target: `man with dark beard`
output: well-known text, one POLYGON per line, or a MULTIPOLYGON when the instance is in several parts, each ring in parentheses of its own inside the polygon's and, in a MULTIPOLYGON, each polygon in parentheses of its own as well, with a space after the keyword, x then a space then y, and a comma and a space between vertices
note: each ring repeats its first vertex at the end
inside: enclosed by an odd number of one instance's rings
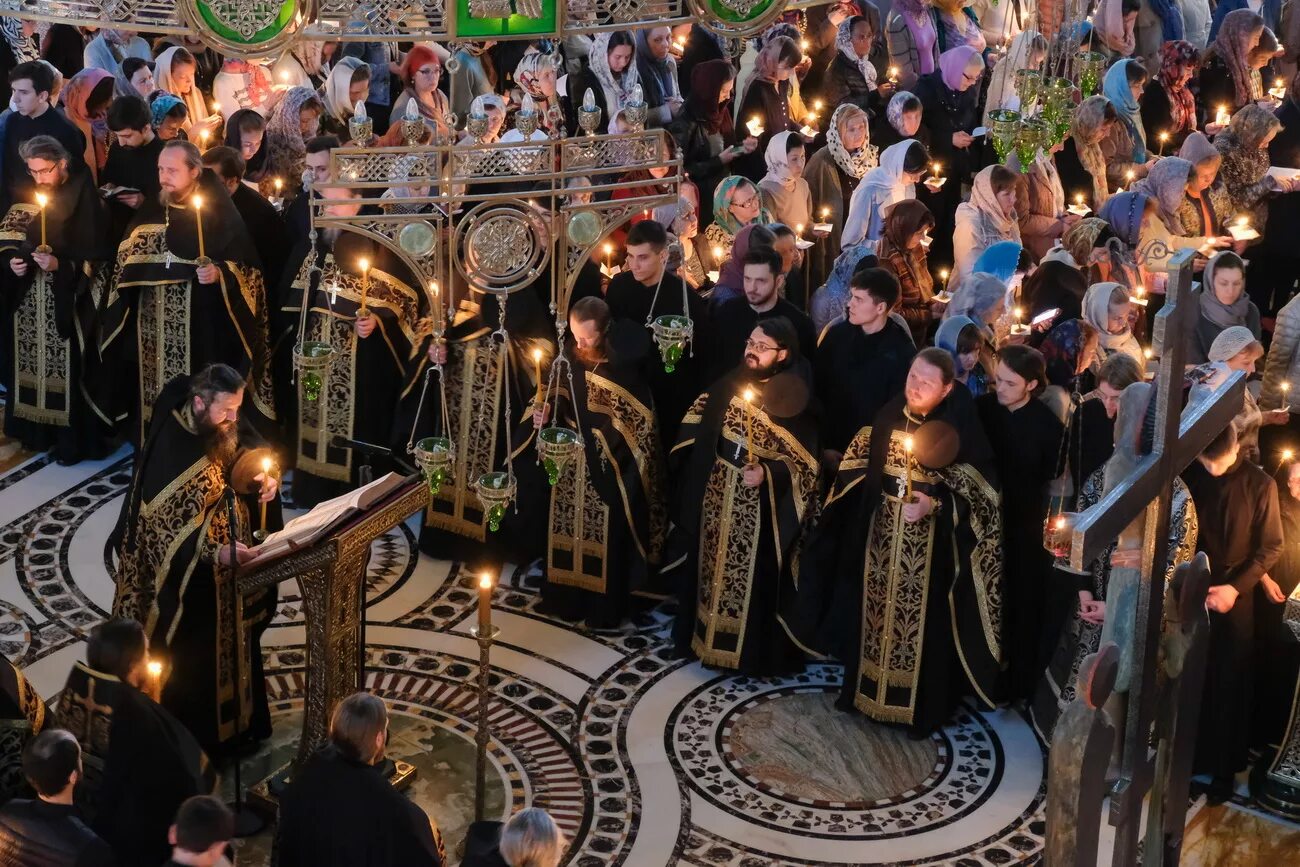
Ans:
POLYGON ((555 394, 559 426, 547 425, 552 407, 548 404, 534 410, 534 424, 541 439, 555 438, 558 430, 579 433, 584 451, 561 462, 543 459, 552 482, 543 604, 570 620, 584 616, 592 628, 615 628, 626 613, 630 590, 645 585, 649 570, 658 566, 666 527, 663 499, 663 459, 650 392, 640 369, 650 347, 645 330, 627 321, 611 325, 609 308, 601 298, 587 297, 575 302, 568 317, 575 362, 571 381, 562 377, 555 394))
POLYGON ((223 183, 210 171, 204 171, 198 149, 188 141, 172 140, 165 144, 158 158, 159 200, 143 204, 118 251, 116 280, 104 302, 102 350, 109 355, 106 364, 135 355, 138 363, 135 394, 123 401, 139 411, 132 438, 137 441, 148 428, 152 407, 163 386, 172 379, 213 363, 229 363, 245 374, 250 385, 248 416, 265 431, 274 417, 270 381, 266 294, 256 249, 223 183))
POLYGON ((679 654, 693 653, 705 664, 737 669, 753 674, 772 674, 791 670, 800 659, 797 649, 776 622, 778 585, 794 572, 799 543, 818 496, 818 423, 810 412, 807 365, 800 356, 796 329, 788 320, 778 317, 759 321, 747 340, 742 365, 701 394, 682 421, 677 442, 669 456, 670 474, 676 485, 676 508, 664 573, 677 576, 681 601, 674 636, 679 654))
POLYGON ((265 738, 270 732, 259 646, 260 636, 272 616, 277 594, 273 588, 238 600, 229 565, 232 535, 240 563, 252 556, 246 545, 251 538, 250 505, 277 497, 276 477, 261 472, 261 460, 272 456, 240 414, 246 384, 234 369, 219 363, 206 367, 193 377, 171 380, 158 398, 113 541, 118 553, 113 614, 143 622, 155 652, 165 658, 170 672, 160 702, 191 730, 209 751, 246 732, 265 738), (237 526, 230 527, 231 498, 237 526))
POLYGON ((0 273, 11 356, 0 376, 9 394, 4 433, 36 451, 51 448, 56 461, 65 465, 103 454, 110 420, 96 415, 82 388, 83 360, 95 357, 93 326, 96 308, 91 286, 109 255, 107 215, 87 171, 69 171, 69 155, 61 143, 49 136, 37 136, 24 142, 19 152, 37 186, 35 203, 15 202, 0 224, 0 259, 7 265, 0 273))

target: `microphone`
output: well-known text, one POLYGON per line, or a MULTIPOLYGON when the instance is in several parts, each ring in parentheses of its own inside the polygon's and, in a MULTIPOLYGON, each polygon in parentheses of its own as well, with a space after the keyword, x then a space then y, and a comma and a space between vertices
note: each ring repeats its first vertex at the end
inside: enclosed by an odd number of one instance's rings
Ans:
POLYGON ((399 468, 409 474, 416 472, 416 468, 403 457, 395 453, 393 449, 378 445, 348 438, 335 434, 330 441, 330 447, 353 450, 370 458, 379 457, 388 458, 399 468))

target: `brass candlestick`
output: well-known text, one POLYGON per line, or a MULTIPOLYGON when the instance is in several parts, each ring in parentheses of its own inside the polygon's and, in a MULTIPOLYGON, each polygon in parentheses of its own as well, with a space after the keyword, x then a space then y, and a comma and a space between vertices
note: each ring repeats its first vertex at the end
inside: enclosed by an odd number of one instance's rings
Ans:
POLYGON ((485 817, 486 793, 487 749, 491 737, 489 720, 490 702, 489 676, 491 647, 501 630, 490 622, 490 605, 493 581, 490 575, 485 573, 479 579, 478 624, 470 630, 479 645, 479 668, 477 682, 478 721, 475 739, 476 748, 475 801, 475 821, 483 821, 485 817))

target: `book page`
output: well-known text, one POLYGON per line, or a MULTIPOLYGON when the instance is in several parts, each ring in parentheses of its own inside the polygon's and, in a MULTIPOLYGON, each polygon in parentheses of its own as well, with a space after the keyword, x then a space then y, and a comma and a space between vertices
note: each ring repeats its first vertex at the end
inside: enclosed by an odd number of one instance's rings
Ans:
POLYGON ((245 564, 255 563, 284 553, 295 548, 310 544, 324 536, 329 530, 357 512, 365 509, 382 499, 404 482, 404 477, 391 472, 371 483, 341 496, 320 503, 310 511, 287 522, 282 530, 270 534, 264 542, 255 548, 256 556, 245 564))

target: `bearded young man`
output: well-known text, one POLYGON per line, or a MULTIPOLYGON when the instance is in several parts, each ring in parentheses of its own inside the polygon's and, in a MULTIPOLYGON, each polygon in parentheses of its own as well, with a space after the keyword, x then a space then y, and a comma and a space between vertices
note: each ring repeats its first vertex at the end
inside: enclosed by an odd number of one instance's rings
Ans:
POLYGON ((99 416, 84 394, 82 373, 87 359, 95 359, 94 335, 95 303, 91 288, 109 255, 107 214, 86 171, 71 172, 68 152, 57 139, 42 135, 26 140, 18 151, 36 185, 35 195, 45 204, 14 203, 0 224, 0 291, 3 295, 12 357, 0 375, 8 394, 4 433, 36 451, 51 449, 54 458, 63 466, 104 454, 110 419, 99 416))
POLYGON ((101 351, 119 364, 132 355, 131 340, 138 365, 134 395, 120 395, 121 404, 139 414, 131 436, 137 443, 147 429, 154 403, 166 382, 209 364, 230 364, 246 374, 249 382, 249 416, 264 430, 275 417, 271 395, 266 295, 257 251, 224 185, 211 170, 204 170, 199 150, 191 143, 174 139, 163 146, 158 159, 159 199, 142 205, 118 250, 116 279, 104 304, 101 351))
POLYGON ((779 317, 758 322, 746 343, 742 365, 701 394, 682 421, 677 442, 669 456, 670 476, 677 484, 674 523, 664 573, 678 576, 681 598, 674 635, 679 653, 695 655, 704 663, 762 675, 791 671, 801 662, 798 650, 777 625, 777 589, 795 574, 798 545, 818 497, 818 424, 809 409, 808 367, 800 355, 796 329, 789 321, 779 317))
POLYGON ((159 395, 137 463, 130 491, 112 539, 118 555, 113 616, 134 618, 144 624, 152 647, 167 660, 168 672, 160 703, 182 721, 209 751, 250 730, 261 738, 270 734, 259 647, 260 637, 272 617, 277 596, 274 587, 238 600, 229 569, 232 535, 240 563, 252 556, 249 505, 273 500, 279 491, 276 477, 260 472, 261 459, 272 456, 240 414, 246 391, 244 380, 229 366, 214 363, 192 377, 172 379, 159 395), (236 527, 231 528, 228 497, 234 497, 236 527))

